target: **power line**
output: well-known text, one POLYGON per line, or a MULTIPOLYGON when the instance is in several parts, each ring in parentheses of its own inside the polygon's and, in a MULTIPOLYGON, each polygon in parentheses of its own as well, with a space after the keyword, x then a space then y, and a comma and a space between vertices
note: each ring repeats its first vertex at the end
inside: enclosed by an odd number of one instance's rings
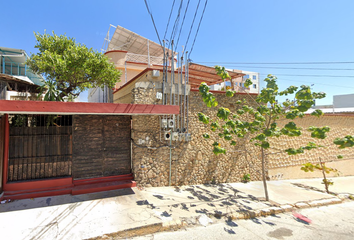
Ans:
POLYGON ((344 86, 340 85, 328 84, 324 83, 314 82, 311 81, 310 83, 307 81, 301 81, 297 80, 285 79, 281 78, 279 82, 284 81, 299 82, 308 83, 308 84, 312 83, 310 84, 322 85, 334 87, 350 88, 353 88, 354 90, 354 87, 350 86, 344 86))
POLYGON ((238 65, 236 66, 232 66, 235 68, 261 68, 278 69, 288 69, 305 70, 331 70, 346 71, 350 71, 354 70, 354 68, 306 68, 288 67, 284 67, 262 66, 244 66, 238 65))
POLYGON ((176 45, 176 49, 177 48, 179 41, 182 30, 184 23, 187 11, 189 6, 190 0, 188 0, 185 11, 182 22, 178 37, 176 45))
POLYGON ((204 7, 199 23, 195 36, 191 49, 188 56, 188 59, 191 54, 193 50, 194 45, 198 34, 199 30, 203 17, 207 4, 208 0, 206 0, 205 3, 204 7))
POLYGON ((198 10, 200 3, 201 0, 199 0, 197 6, 193 19, 190 29, 185 45, 185 49, 187 49, 187 46, 190 36, 194 23, 198 10))
MULTIPOLYGON (((178 22, 179 22, 181 7, 182 9, 183 0, 181 0, 181 1, 178 11, 175 21, 173 28, 171 32, 170 40, 168 48, 170 48, 171 45, 173 40, 174 40, 175 35, 178 27, 178 22)), ((171 50, 174 51, 174 49, 171 50)))
POLYGON ((175 0, 174 0, 172 5, 171 10, 168 21, 165 32, 164 37, 165 40, 167 32, 169 25, 170 21, 174 6, 175 2, 175 0))
POLYGON ((261 63, 253 62, 255 63, 235 62, 196 62, 199 63, 203 63, 203 64, 207 63, 212 64, 210 63, 217 64, 235 64, 233 65, 240 64, 253 64, 251 65, 258 64, 265 64, 274 65, 287 64, 291 65, 292 64, 353 64, 354 62, 290 62, 266 63, 261 63))
MULTIPOLYGON (((354 80, 354 75, 349 76, 327 75, 310 75, 294 74, 280 74, 272 73, 272 75, 279 76, 291 76, 308 77, 324 77, 341 78, 353 78, 354 80)), ((269 74, 263 73, 259 73, 262 74, 267 75, 269 74)))
POLYGON ((157 30, 154 20, 152 13, 151 13, 147 3, 147 0, 144 0, 147 10, 151 17, 155 30, 156 33, 161 46, 162 48, 162 41, 161 43, 160 37, 157 30))

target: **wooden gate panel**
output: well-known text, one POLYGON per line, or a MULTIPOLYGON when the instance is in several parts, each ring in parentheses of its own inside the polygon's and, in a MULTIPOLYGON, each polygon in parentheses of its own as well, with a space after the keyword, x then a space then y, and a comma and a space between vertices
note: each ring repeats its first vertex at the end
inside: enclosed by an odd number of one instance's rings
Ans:
POLYGON ((73 153, 73 175, 74 179, 78 179, 93 178, 126 174, 131 173, 130 154, 130 116, 109 116, 87 115, 79 115, 74 118, 73 153))

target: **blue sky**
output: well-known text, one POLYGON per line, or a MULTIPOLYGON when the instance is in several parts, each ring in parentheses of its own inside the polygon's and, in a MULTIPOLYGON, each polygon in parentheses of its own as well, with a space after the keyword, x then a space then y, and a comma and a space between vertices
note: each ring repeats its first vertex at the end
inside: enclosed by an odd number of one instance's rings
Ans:
MULTIPOLYGON (((354 93, 354 63, 340 64, 336 62, 354 62, 354 33, 353 29, 354 17, 354 0, 339 0, 335 1, 323 0, 249 0, 245 1, 227 0, 209 0, 190 59, 194 62, 212 66, 218 64, 230 68, 260 72, 263 79, 267 73, 277 75, 280 87, 284 88, 290 85, 313 84, 314 91, 323 91, 327 93, 327 98, 317 102, 317 104, 331 104, 333 95, 354 93), (295 62, 335 62, 331 64, 264 64, 265 63, 293 63, 295 62)), ((158 42, 157 36, 143 0, 69 1, 7 1, 3 0, 1 4, 2 12, 2 19, 0 34, 0 46, 24 49, 29 53, 36 53, 33 31, 41 33, 54 31, 58 34, 65 34, 90 47, 100 50, 110 24, 119 25, 154 41, 158 42)), ((160 37, 163 39, 173 0, 148 0, 160 37)), ((198 0, 191 0, 181 37, 179 51, 187 38, 198 0)), ((190 49, 205 1, 201 1, 189 44, 190 49)), ((176 17, 177 8, 180 1, 176 0, 174 12, 171 17, 170 30, 176 17)), ((182 7, 183 11, 188 1, 184 0, 182 7)))

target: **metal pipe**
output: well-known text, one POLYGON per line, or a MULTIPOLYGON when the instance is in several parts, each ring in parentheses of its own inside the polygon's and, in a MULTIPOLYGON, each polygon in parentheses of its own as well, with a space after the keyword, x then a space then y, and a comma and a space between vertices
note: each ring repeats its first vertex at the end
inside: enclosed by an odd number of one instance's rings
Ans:
POLYGON ((186 112, 185 114, 186 108, 186 94, 187 86, 186 88, 187 81, 186 83, 187 79, 187 63, 188 65, 187 57, 188 51, 186 51, 186 55, 185 56, 186 60, 185 65, 185 71, 184 88, 184 93, 183 110, 183 132, 187 131, 186 130, 185 128, 186 122, 186 118, 185 120, 186 112))
MULTIPOLYGON (((186 103, 185 101, 186 107, 186 131, 188 134, 188 128, 189 120, 188 116, 189 108, 189 103, 188 105, 189 100, 189 96, 187 94, 186 97, 186 103)), ((187 85, 188 83, 189 85, 189 59, 186 59, 186 65, 187 73, 186 77, 187 76, 185 80, 187 85)))
POLYGON ((172 39, 171 44, 171 50, 172 48, 171 57, 171 84, 170 91, 171 89, 170 94, 170 105, 174 105, 172 103, 172 94, 174 79, 174 57, 173 46, 174 42, 172 39))
POLYGON ((165 78, 166 62, 165 44, 165 40, 163 40, 163 55, 164 53, 163 62, 163 70, 162 85, 162 104, 165 105, 165 78))
MULTIPOLYGON (((179 54, 177 54, 177 62, 178 64, 177 71, 178 69, 177 73, 178 71, 177 78, 177 92, 176 90, 177 94, 176 92, 177 96, 177 101, 176 105, 179 105, 180 100, 179 93, 179 87, 180 87, 179 83, 178 79, 179 81, 179 75, 181 74, 180 71, 180 61, 178 61, 179 59, 179 54)), ((177 121, 176 128, 178 129, 177 133, 178 132, 180 131, 179 124, 180 120, 179 122, 179 116, 177 116, 177 121)))
POLYGON ((169 186, 171 186, 171 170, 172 154, 172 133, 171 135, 172 131, 170 131, 170 145, 169 150, 170 148, 169 159, 169 186))
MULTIPOLYGON (((183 60, 184 50, 184 46, 182 46, 182 50, 181 57, 180 62, 181 60, 180 67, 181 68, 180 75, 180 82, 179 80, 180 85, 179 88, 183 86, 183 60)), ((179 118, 181 119, 179 125, 180 132, 182 132, 182 101, 183 103, 182 98, 182 93, 181 94, 181 101, 179 103, 180 111, 179 118)), ((184 92, 183 91, 181 88, 182 92, 184 92)))

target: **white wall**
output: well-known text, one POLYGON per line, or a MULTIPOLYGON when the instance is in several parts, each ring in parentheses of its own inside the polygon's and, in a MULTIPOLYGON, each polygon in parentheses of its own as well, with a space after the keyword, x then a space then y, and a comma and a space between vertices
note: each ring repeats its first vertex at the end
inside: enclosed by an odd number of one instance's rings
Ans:
POLYGON ((354 107, 354 94, 348 94, 344 95, 334 95, 333 98, 333 104, 335 108, 339 108, 354 107))

